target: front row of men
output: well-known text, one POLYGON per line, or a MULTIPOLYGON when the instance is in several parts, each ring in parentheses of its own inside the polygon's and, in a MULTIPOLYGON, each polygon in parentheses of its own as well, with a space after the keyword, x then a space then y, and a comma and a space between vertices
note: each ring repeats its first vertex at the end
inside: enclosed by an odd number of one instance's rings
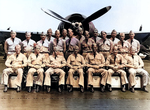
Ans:
POLYGON ((101 75, 101 79, 100 83, 101 91, 104 92, 106 84, 108 85, 108 89, 111 93, 112 89, 112 86, 111 77, 114 73, 118 73, 121 77, 122 91, 125 92, 125 85, 129 83, 131 87, 131 92, 134 92, 134 87, 136 84, 135 76, 138 74, 142 75, 143 86, 143 90, 147 92, 149 91, 146 88, 147 85, 149 80, 149 73, 143 69, 144 64, 140 57, 136 54, 134 50, 131 50, 130 54, 129 56, 128 51, 124 50, 119 54, 118 53, 118 47, 114 45, 113 52, 113 53, 108 56, 106 60, 101 52, 100 53, 96 52, 97 48, 96 44, 92 44, 92 52, 87 54, 85 58, 82 55, 78 54, 79 48, 78 46, 74 46, 74 53, 69 56, 66 63, 65 58, 61 55, 58 54, 55 48, 54 49, 53 53, 50 57, 48 53, 40 53, 40 46, 36 44, 35 48, 34 53, 29 54, 28 61, 25 55, 21 53, 21 49, 20 45, 15 46, 15 50, 16 52, 9 57, 6 61, 5 64, 7 68, 3 70, 2 78, 0 83, 4 84, 4 92, 7 92, 7 88, 9 77, 10 74, 15 73, 17 74, 17 78, 15 79, 15 83, 17 87, 17 92, 20 92, 21 82, 22 84, 23 68, 27 66, 28 66, 28 71, 26 81, 26 87, 28 87, 28 92, 32 91, 33 82, 34 78, 33 76, 36 72, 38 75, 35 82, 36 86, 36 92, 39 92, 39 88, 43 85, 43 78, 44 74, 42 73, 45 73, 44 85, 45 85, 47 89, 47 93, 51 91, 51 75, 55 73, 60 75, 59 76, 59 82, 58 91, 61 92, 61 85, 65 85, 65 73, 62 68, 62 67, 67 66, 69 67, 68 75, 67 79, 66 84, 70 86, 68 92, 72 92, 74 83, 73 79, 73 75, 76 71, 79 75, 79 81, 80 91, 84 93, 84 72, 83 68, 86 67, 88 68, 85 74, 87 74, 88 80, 87 82, 91 92, 94 92, 93 85, 93 74, 96 73, 100 75, 101 75), (127 80, 127 74, 125 73, 129 73, 129 76, 127 80))

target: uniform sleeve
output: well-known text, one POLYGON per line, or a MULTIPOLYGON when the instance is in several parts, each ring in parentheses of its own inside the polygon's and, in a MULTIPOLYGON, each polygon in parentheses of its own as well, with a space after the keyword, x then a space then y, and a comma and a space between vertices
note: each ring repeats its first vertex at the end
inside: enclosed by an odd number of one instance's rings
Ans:
POLYGON ((144 63, 140 56, 138 56, 139 65, 139 69, 140 68, 144 67, 144 63))
POLYGON ((8 57, 5 63, 6 67, 11 68, 13 66, 11 65, 12 59, 12 55, 9 57, 8 57))
POLYGON ((4 48, 6 55, 8 52, 8 45, 6 40, 4 44, 4 48))
POLYGON ((27 59, 25 55, 23 55, 23 62, 22 67, 26 67, 27 65, 27 59))
POLYGON ((61 61, 62 65, 61 63, 61 68, 67 65, 65 64, 67 63, 64 57, 62 57, 62 63, 61 61))
POLYGON ((101 54, 102 62, 102 66, 105 66, 105 59, 103 55, 104 54, 101 54))
POLYGON ((32 58, 32 54, 30 54, 30 55, 27 61, 29 61, 27 63, 29 67, 34 67, 34 64, 33 66, 31 62, 32 58))
POLYGON ((81 67, 83 68, 85 65, 85 61, 82 55, 81 56, 81 60, 82 64, 81 67))
POLYGON ((45 67, 45 55, 43 53, 42 58, 42 63, 41 67, 45 67))
POLYGON ((140 49, 140 44, 138 40, 137 42, 137 53, 139 53, 140 49))
POLYGON ((71 61, 71 55, 70 55, 67 60, 67 66, 71 68, 72 68, 72 65, 70 65, 71 61))

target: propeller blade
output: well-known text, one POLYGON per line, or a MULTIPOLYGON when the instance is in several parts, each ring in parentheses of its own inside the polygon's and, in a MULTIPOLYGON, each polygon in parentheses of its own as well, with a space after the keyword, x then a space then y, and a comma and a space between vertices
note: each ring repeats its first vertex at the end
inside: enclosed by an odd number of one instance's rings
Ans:
POLYGON ((111 9, 111 6, 106 6, 108 7, 105 7, 99 10, 88 17, 82 21, 83 24, 88 23, 95 19, 96 19, 101 16, 107 12, 111 9))
POLYGON ((56 13, 50 10, 45 10, 41 8, 41 10, 45 12, 47 14, 63 22, 67 23, 72 24, 71 22, 65 19, 56 13))

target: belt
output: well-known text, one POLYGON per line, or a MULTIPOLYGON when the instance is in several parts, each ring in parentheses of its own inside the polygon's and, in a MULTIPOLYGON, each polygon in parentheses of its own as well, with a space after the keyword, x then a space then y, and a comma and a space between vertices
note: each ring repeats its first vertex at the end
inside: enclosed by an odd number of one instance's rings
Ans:
POLYGON ((7 51, 10 52, 17 52, 15 51, 7 51))
POLYGON ((40 52, 41 54, 48 53, 50 52, 40 52))
POLYGON ((100 52, 109 52, 111 50, 100 50, 100 52))

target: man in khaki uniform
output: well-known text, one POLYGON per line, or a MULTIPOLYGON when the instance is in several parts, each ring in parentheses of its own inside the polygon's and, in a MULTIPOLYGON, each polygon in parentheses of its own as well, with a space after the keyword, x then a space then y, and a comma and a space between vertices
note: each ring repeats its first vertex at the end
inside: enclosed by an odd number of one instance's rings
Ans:
POLYGON ((68 40, 69 38, 67 35, 67 30, 65 29, 62 30, 62 34, 61 38, 66 42, 67 38, 68 40))
POLYGON ((112 74, 114 74, 116 72, 120 74, 121 76, 122 91, 125 92, 125 84, 129 83, 128 82, 126 75, 126 73, 123 69, 124 65, 124 60, 122 56, 123 55, 118 54, 118 50, 117 46, 114 46, 113 50, 113 54, 108 56, 107 60, 106 61, 106 66, 108 66, 109 67, 108 72, 108 77, 107 82, 110 93, 112 91, 111 84, 111 78, 112 74))
POLYGON ((140 44, 138 40, 134 39, 135 34, 133 33, 135 32, 131 31, 129 32, 129 36, 130 38, 126 41, 129 42, 131 45, 131 49, 136 51, 135 52, 135 53, 139 53, 140 49, 140 44))
MULTIPOLYGON (((65 41, 61 38, 60 37, 60 32, 61 31, 57 30, 55 32, 55 37, 57 37, 53 40, 52 44, 53 43, 52 47, 53 46, 52 48, 56 47, 55 48, 56 50, 59 55, 64 56, 64 55, 66 51, 66 45, 65 41)), ((54 51, 54 50, 53 49, 53 51, 54 51)))
POLYGON ((129 75, 130 73, 129 78, 129 82, 131 86, 131 92, 135 93, 134 92, 134 86, 136 85, 136 81, 135 78, 136 74, 142 75, 142 82, 143 86, 142 84, 143 88, 143 91, 148 92, 148 89, 147 91, 146 87, 149 81, 149 73, 145 70, 143 69, 144 65, 144 64, 140 56, 135 53, 138 51, 131 49, 131 54, 132 60, 131 60, 133 63, 133 67, 129 69, 129 75))
POLYGON ((111 35, 110 41, 111 40, 114 46, 116 44, 120 41, 118 40, 120 39, 116 38, 117 34, 117 31, 116 30, 112 30, 111 35))
POLYGON ((50 92, 51 88, 51 78, 50 76, 55 73, 58 74, 59 74, 59 85, 58 90, 59 92, 63 91, 61 89, 61 85, 64 85, 65 83, 65 73, 61 68, 65 66, 66 66, 66 61, 64 57, 64 56, 58 54, 60 53, 56 52, 56 48, 54 47, 53 55, 50 55, 48 60, 46 60, 46 64, 45 65, 50 69, 46 70, 45 75, 44 85, 48 86, 47 87, 47 92, 50 92))
POLYGON ((40 51, 40 46, 38 45, 36 45, 35 50, 34 49, 35 53, 31 53, 28 59, 28 64, 29 68, 30 68, 28 72, 27 77, 26 87, 29 87, 28 92, 31 92, 31 88, 33 85, 33 78, 34 80, 33 76, 36 71, 38 75, 36 82, 34 83, 37 85, 36 92, 39 92, 39 86, 42 86, 43 80, 43 72, 44 72, 43 68, 45 65, 45 59, 44 55, 39 53, 40 51))
POLYGON ((120 33, 120 36, 119 37, 120 41, 116 44, 118 48, 119 52, 123 53, 122 52, 122 50, 128 52, 130 51, 130 47, 131 47, 130 43, 124 40, 125 38, 125 33, 120 33))
POLYGON ((68 92, 72 92, 73 90, 73 74, 77 71, 79 75, 79 85, 82 93, 83 91, 84 93, 84 82, 83 69, 84 65, 85 67, 85 62, 83 56, 79 54, 78 55, 79 47, 78 46, 74 46, 74 53, 69 56, 67 60, 67 65, 70 69, 69 68, 68 76, 66 84, 70 85, 70 88, 68 92))
POLYGON ((88 76, 88 85, 91 86, 91 92, 94 92, 93 85, 93 73, 98 73, 102 75, 101 82, 100 84, 102 85, 101 87, 101 91, 104 92, 107 79, 107 70, 103 69, 103 68, 105 65, 105 61, 104 56, 100 53, 96 52, 97 48, 96 44, 94 44, 93 43, 92 48, 93 53, 91 53, 87 54, 86 58, 85 59, 86 65, 89 69, 87 70, 88 76))
POLYGON ((83 34, 83 29, 81 28, 79 28, 78 32, 78 36, 77 34, 76 37, 80 42, 81 44, 85 38, 83 34))
POLYGON ((97 42, 101 39, 98 35, 98 31, 95 27, 94 32, 94 36, 91 38, 96 42, 94 43, 99 43, 97 42))
POLYGON ((20 92, 20 89, 22 81, 23 72, 23 68, 27 66, 27 59, 24 54, 20 53, 21 49, 20 45, 16 45, 15 48, 16 53, 12 54, 6 61, 5 64, 7 68, 3 70, 2 79, 1 78, 1 83, 4 84, 5 88, 4 86, 4 92, 7 92, 7 88, 9 75, 15 72, 17 75, 17 79, 16 77, 15 82, 17 86, 17 92, 20 92))
POLYGON ((101 33, 102 39, 101 39, 97 42, 98 52, 101 52, 105 58, 105 59, 109 56, 112 51, 113 45, 112 41, 109 39, 107 39, 107 33, 105 31, 101 31, 101 33))
POLYGON ((95 43, 93 39, 88 37, 90 37, 90 35, 88 31, 85 31, 85 38, 81 44, 82 57, 83 56, 85 58, 87 54, 92 52, 92 44, 95 43))

